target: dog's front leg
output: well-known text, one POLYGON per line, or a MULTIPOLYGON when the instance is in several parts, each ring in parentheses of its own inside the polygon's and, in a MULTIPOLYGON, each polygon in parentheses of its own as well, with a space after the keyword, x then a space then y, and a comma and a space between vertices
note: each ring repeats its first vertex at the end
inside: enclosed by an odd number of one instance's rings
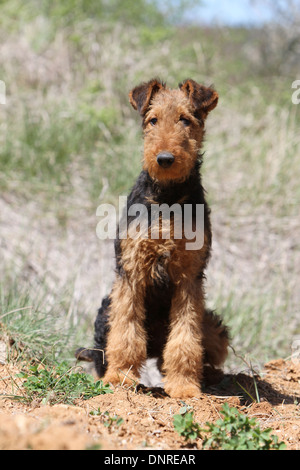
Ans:
POLYGON ((172 302, 170 314, 170 331, 163 355, 163 368, 165 375, 165 390, 171 397, 184 398, 197 397, 201 395, 200 382, 202 374, 203 360, 202 335, 201 326, 204 310, 204 303, 201 285, 186 281, 181 283, 176 287, 172 302))
POLYGON ((139 292, 138 288, 134 289, 129 283, 126 277, 118 277, 113 287, 111 294, 111 301, 109 323, 109 331, 107 340, 106 357, 108 364, 108 369, 103 379, 105 383, 111 382, 113 385, 122 384, 129 384, 133 385, 139 375, 139 370, 141 366, 146 359, 147 349, 146 333, 144 327, 144 292, 139 292))

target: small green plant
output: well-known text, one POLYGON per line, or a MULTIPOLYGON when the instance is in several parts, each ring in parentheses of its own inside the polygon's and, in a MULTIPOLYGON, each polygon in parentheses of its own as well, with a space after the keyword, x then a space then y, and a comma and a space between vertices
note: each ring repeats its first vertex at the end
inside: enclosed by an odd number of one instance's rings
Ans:
POLYGON ((286 447, 284 443, 278 441, 278 437, 270 434, 272 430, 271 428, 261 430, 255 419, 247 417, 246 415, 242 414, 235 408, 230 408, 226 402, 220 412, 223 418, 218 420, 214 423, 206 423, 207 429, 200 428, 200 425, 193 420, 193 412, 186 407, 183 407, 178 415, 174 415, 173 421, 175 430, 188 441, 192 441, 200 437, 203 442, 203 448, 214 450, 284 450, 286 447))
POLYGON ((272 428, 261 430, 255 419, 247 417, 246 415, 239 413, 237 409, 231 408, 225 403, 220 412, 223 418, 216 421, 216 423, 206 423, 208 429, 202 430, 208 435, 203 438, 203 448, 226 450, 284 450, 286 446, 283 442, 279 442, 277 436, 271 434, 272 428))
POLYGON ((200 428, 199 424, 194 422, 194 414, 191 407, 185 404, 180 410, 178 415, 174 415, 173 420, 174 428, 180 435, 184 437, 186 441, 191 441, 197 439, 200 435, 201 428, 200 428))
POLYGON ((102 394, 113 393, 108 384, 105 386, 101 380, 95 381, 91 375, 80 372, 74 372, 74 368, 70 368, 68 363, 65 361, 53 366, 43 367, 39 365, 34 365, 29 367, 29 372, 22 372, 17 376, 25 380, 23 386, 28 394, 26 398, 29 402, 35 399, 40 399, 45 403, 64 403, 73 404, 77 398, 88 399, 94 396, 102 394))
POLYGON ((104 426, 110 429, 115 428, 113 427, 118 427, 124 422, 123 418, 115 414, 116 415, 111 416, 108 411, 102 412, 101 411, 99 407, 97 410, 93 410, 88 413, 92 416, 100 416, 102 419, 104 426))
POLYGON ((103 415, 104 417, 104 421, 103 423, 105 427, 111 428, 115 426, 119 427, 124 421, 125 420, 121 417, 117 415, 111 416, 107 410, 103 415))

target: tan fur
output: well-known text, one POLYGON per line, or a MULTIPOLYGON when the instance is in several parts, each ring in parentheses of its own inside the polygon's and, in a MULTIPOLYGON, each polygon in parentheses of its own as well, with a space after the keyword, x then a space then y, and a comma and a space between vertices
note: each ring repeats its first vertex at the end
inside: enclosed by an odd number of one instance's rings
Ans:
POLYGON ((199 128, 199 124, 192 114, 192 105, 186 96, 179 90, 165 90, 155 96, 145 118, 144 139, 144 159, 143 166, 149 173, 152 177, 160 181, 169 180, 181 180, 186 178, 195 164, 202 141, 203 137, 203 129, 199 128), (159 152, 167 150, 175 156, 175 163, 167 172, 156 164, 156 156, 159 152), (181 116, 191 121, 191 127, 185 128, 180 120, 181 116), (157 117, 158 121, 156 126, 152 127, 150 120, 157 117))
MULTIPOLYGON (((169 323, 169 333, 163 354, 163 368, 166 393, 173 397, 184 398, 199 396, 204 363, 205 359, 211 366, 217 366, 225 360, 228 343, 227 337, 220 341, 222 332, 213 317, 205 313, 203 283, 198 273, 204 271, 208 260, 210 247, 210 232, 205 227, 204 244, 198 251, 186 250, 186 239, 174 239, 174 227, 171 223, 171 236, 165 240, 163 226, 158 239, 151 239, 150 229, 144 238, 133 239, 128 232, 128 238, 121 241, 122 258, 121 263, 124 275, 117 277, 111 295, 110 329, 107 342, 107 352, 108 368, 103 380, 115 384, 123 382, 125 375, 129 371, 129 376, 136 380, 147 355, 147 334, 145 328, 145 309, 144 302, 147 286, 159 281, 162 270, 168 275, 175 288, 171 304, 169 323)), ((144 138, 144 152, 143 167, 155 181, 162 185, 169 180, 178 181, 186 179, 194 167, 201 147, 204 134, 204 121, 207 115, 217 104, 218 96, 214 90, 206 88, 188 79, 178 90, 170 90, 160 82, 153 80, 136 88, 130 94, 130 101, 133 107, 138 110, 143 118, 144 138), (166 150, 175 156, 175 163, 167 170, 157 164, 157 154, 166 150), (182 119, 188 119, 189 125, 185 126, 182 119), (154 119, 158 121, 153 125, 150 121, 154 119)), ((126 383, 132 383, 130 378, 125 378, 126 383)))
POLYGON ((136 285, 133 287, 126 278, 117 278, 114 285, 111 295, 111 300, 110 331, 108 337, 107 353, 106 353, 109 366, 104 378, 105 382, 110 382, 114 384, 123 383, 128 383, 132 385, 132 380, 136 380, 139 374, 139 369, 146 359, 146 334, 143 327, 144 317, 143 292, 143 287, 136 285), (128 378, 124 376, 128 374, 128 378))

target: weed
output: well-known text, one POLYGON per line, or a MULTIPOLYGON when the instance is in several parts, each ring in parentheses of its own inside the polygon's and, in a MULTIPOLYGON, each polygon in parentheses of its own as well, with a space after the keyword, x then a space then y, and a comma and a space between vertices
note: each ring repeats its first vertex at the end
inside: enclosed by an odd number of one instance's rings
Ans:
POLYGON ((99 407, 97 410, 92 410, 89 414, 92 416, 100 416, 105 427, 110 428, 108 429, 112 430, 116 427, 118 427, 122 424, 124 423, 124 419, 121 417, 115 414, 116 415, 111 416, 108 411, 102 412, 101 411, 99 407))
POLYGON ((278 441, 278 436, 270 435, 272 428, 261 430, 256 420, 238 412, 236 408, 230 408, 226 402, 222 408, 221 413, 223 418, 216 421, 216 423, 206 423, 207 427, 205 431, 208 435, 203 438, 203 448, 226 450, 281 450, 285 449, 285 444, 278 441))
POLYGON ((75 399, 88 399, 97 395, 111 393, 113 392, 108 385, 104 385, 101 380, 97 381, 90 375, 80 372, 74 372, 74 368, 70 368, 68 363, 65 361, 54 366, 42 367, 38 365, 29 366, 29 372, 21 372, 17 377, 25 379, 23 386, 27 392, 27 400, 31 401, 34 399, 41 399, 43 403, 61 403, 74 404, 75 399))
POLYGON ((185 405, 180 409, 179 414, 173 416, 173 421, 174 427, 177 432, 187 441, 191 441, 197 439, 200 435, 201 428, 200 428, 199 424, 194 422, 194 415, 193 411, 190 411, 192 407, 185 405))
POLYGON ((111 428, 115 426, 119 427, 124 421, 123 418, 118 416, 119 415, 110 416, 109 412, 107 410, 104 414, 104 423, 103 423, 105 427, 111 428))
POLYGON ((194 422, 192 412, 186 410, 181 414, 174 416, 174 427, 177 432, 187 440, 191 441, 201 437, 203 448, 214 450, 284 450, 286 447, 284 443, 278 441, 277 435, 271 435, 272 428, 261 430, 256 420, 240 413, 236 408, 230 408, 226 402, 220 412, 224 418, 218 420, 214 423, 206 423, 207 429, 201 428, 199 424, 194 422))

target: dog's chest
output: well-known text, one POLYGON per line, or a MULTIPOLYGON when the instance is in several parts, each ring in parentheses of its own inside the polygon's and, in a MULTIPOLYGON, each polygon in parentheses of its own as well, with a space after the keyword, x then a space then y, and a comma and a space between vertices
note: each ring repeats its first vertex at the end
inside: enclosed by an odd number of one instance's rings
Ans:
POLYGON ((181 184, 172 184, 163 190, 154 183, 146 172, 141 173, 128 199, 125 223, 119 231, 119 238, 116 242, 117 269, 120 274, 125 274, 132 285, 165 285, 168 280, 176 284, 186 279, 191 280, 204 271, 209 257, 211 238, 211 233, 209 217, 209 210, 204 197, 204 192, 199 177, 197 166, 190 178, 181 184))
POLYGON ((137 239, 128 238, 120 241, 122 270, 125 272, 128 279, 134 282, 138 282, 161 285, 167 284, 169 280, 175 284, 186 279, 192 279, 198 276, 205 268, 208 258, 210 248, 208 238, 204 234, 204 242, 202 247, 197 250, 190 250, 186 248, 190 241, 184 238, 176 239, 172 237, 168 239, 137 238, 137 239))

